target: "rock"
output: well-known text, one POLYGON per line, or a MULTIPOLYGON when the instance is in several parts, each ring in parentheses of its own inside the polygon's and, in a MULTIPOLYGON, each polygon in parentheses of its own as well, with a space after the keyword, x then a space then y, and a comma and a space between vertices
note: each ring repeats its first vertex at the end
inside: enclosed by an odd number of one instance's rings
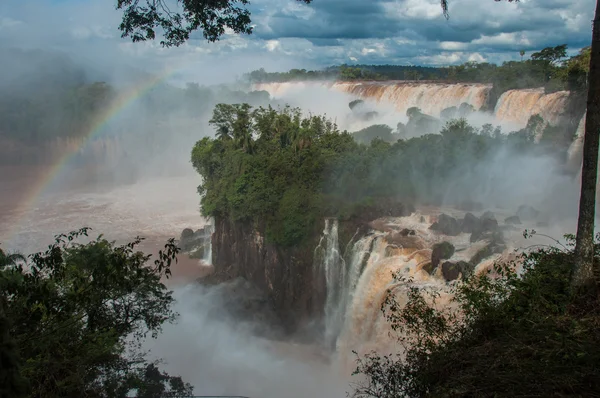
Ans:
POLYGON ((516 214, 519 218, 520 220, 525 221, 530 221, 534 220, 539 216, 540 212, 534 208, 530 206, 526 205, 521 205, 518 209, 516 214))
POLYGON ((458 279, 461 274, 463 279, 468 278, 473 272, 475 268, 472 264, 464 261, 454 262, 447 261, 442 264, 442 275, 446 281, 452 281, 458 279))
POLYGON ((430 263, 426 263, 421 269, 425 271, 426 272, 431 275, 433 273, 434 269, 433 265, 430 261, 430 263))
POLYGON ((498 223, 493 213, 487 210, 481 217, 478 227, 472 230, 470 240, 471 243, 481 240, 490 238, 490 233, 495 233, 498 229, 498 223))
POLYGON ((455 251, 454 247, 451 243, 447 242, 442 242, 433 245, 432 250, 432 255, 431 259, 432 265, 432 269, 435 269, 440 264, 441 260, 447 259, 451 258, 455 251))
POLYGON ((496 219, 487 218, 483 219, 482 218, 481 227, 484 232, 497 230, 498 227, 498 223, 496 219))
POLYGON ((471 233, 475 231, 480 229, 480 219, 476 217, 476 216, 469 212, 470 213, 466 213, 462 222, 461 230, 465 233, 471 233))
POLYGON ((480 218, 482 221, 489 220, 496 220, 495 214, 493 212, 489 211, 485 211, 481 216, 480 218))
POLYGON ((485 234, 483 238, 489 241, 487 245, 478 251, 468 262, 475 266, 481 262, 484 259, 494 254, 499 254, 503 252, 506 248, 502 233, 498 231, 496 232, 489 232, 485 234))
POLYGON ((180 240, 184 240, 192 238, 194 234, 194 231, 190 228, 185 228, 182 232, 180 238, 180 240))
POLYGON ((505 221, 506 224, 512 224, 517 225, 521 224, 521 222, 520 218, 516 215, 515 216, 511 216, 506 218, 505 221))
POLYGON ((475 112, 475 109, 471 104, 464 102, 460 104, 458 108, 457 115, 460 118, 465 118, 471 114, 475 112))
POLYGON ((398 233, 402 236, 412 236, 416 235, 416 232, 414 230, 405 228, 406 229, 403 229, 398 233))
POLYGON ((455 236, 459 235, 461 231, 461 227, 458 221, 454 218, 445 214, 440 214, 438 221, 433 224, 430 228, 432 230, 438 231, 446 235, 451 236, 455 236))
POLYGON ((456 106, 452 106, 444 109, 440 112, 440 118, 443 120, 450 120, 455 118, 458 111, 458 109, 456 106))
POLYGON ((182 231, 178 245, 184 253, 192 252, 196 252, 205 246, 210 243, 212 231, 210 225, 197 230, 195 233, 191 228, 186 228, 182 231))

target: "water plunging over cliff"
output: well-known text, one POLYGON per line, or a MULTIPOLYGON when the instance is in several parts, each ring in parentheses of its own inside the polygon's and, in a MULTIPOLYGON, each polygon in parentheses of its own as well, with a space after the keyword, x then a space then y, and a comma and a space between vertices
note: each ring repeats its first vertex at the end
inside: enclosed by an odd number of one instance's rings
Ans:
POLYGON ((495 108, 495 116, 498 121, 517 123, 520 127, 524 127, 531 116, 538 114, 547 122, 554 125, 558 123, 565 111, 569 95, 569 91, 560 91, 553 93, 545 94, 543 88, 533 89, 510 90, 502 94, 495 108))
MULTIPOLYGON (((349 356, 353 350, 364 353, 374 350, 385 353, 395 351, 394 340, 390 337, 391 329, 381 310, 387 296, 391 293, 400 304, 405 301, 409 287, 435 291, 439 296, 436 305, 449 306, 451 302, 449 282, 460 278, 463 272, 481 272, 489 270, 495 261, 513 253, 504 246, 500 249, 490 249, 491 241, 487 239, 471 242, 469 233, 461 233, 456 236, 448 236, 430 229, 431 224, 439 219, 437 215, 415 212, 411 216, 379 219, 371 223, 371 229, 367 234, 350 241, 343 257, 340 253, 338 239, 338 222, 334 219, 326 219, 322 237, 315 251, 314 270, 325 276, 327 295, 325 307, 325 333, 327 345, 336 350, 343 367, 354 362, 349 356), (455 247, 450 257, 432 266, 432 249, 435 244, 445 241, 455 247), (410 283, 396 279, 395 275, 411 279, 410 283), (467 263, 472 267, 470 271, 460 265, 467 263)), ((464 217, 464 212, 456 212, 455 217, 464 217)))
POLYGON ((404 115, 410 107, 417 107, 427 114, 438 117, 441 111, 450 107, 457 107, 463 103, 468 103, 478 110, 483 107, 487 99, 491 86, 482 84, 452 84, 405 82, 381 82, 337 82, 331 88, 363 98, 371 98, 378 102, 391 103, 404 115))
MULTIPOLYGON (((404 115, 409 107, 419 107, 423 113, 439 118, 441 110, 451 107, 457 107, 464 102, 473 106, 475 110, 481 110, 486 103, 491 89, 491 85, 469 83, 457 84, 405 81, 395 81, 393 82, 300 82, 266 83, 255 85, 255 89, 268 91, 274 98, 284 98, 299 90, 304 90, 315 86, 349 94, 354 97, 373 100, 378 103, 392 105, 399 113, 404 115)), ((531 116, 538 114, 548 123, 555 125, 564 117, 570 92, 562 91, 545 94, 543 87, 534 89, 526 89, 510 90, 502 94, 497 103, 493 113, 498 122, 503 122, 511 124, 511 128, 524 128, 531 116)))
POLYGON ((342 307, 344 290, 347 283, 346 265, 339 249, 338 227, 339 229, 338 219, 325 219, 325 225, 322 236, 314 254, 314 265, 316 274, 324 275, 326 284, 327 293, 325 307, 325 342, 328 344, 333 344, 338 333, 343 318, 342 307))
POLYGON ((301 82, 267 83, 255 85, 255 89, 268 91, 271 96, 278 98, 282 97, 294 90, 311 87, 325 87, 340 92, 346 93, 356 97, 375 100, 380 103, 387 103, 393 105, 401 114, 405 114, 407 109, 418 106, 423 112, 437 117, 443 109, 450 107, 457 107, 463 103, 470 103, 477 111, 483 107, 487 99, 491 86, 482 84, 460 84, 424 83, 405 81, 396 81, 394 82, 338 82, 334 83, 328 82, 301 82))
POLYGON ((203 242, 203 253, 202 262, 207 265, 212 265, 212 235, 215 231, 215 220, 212 216, 204 227, 204 230, 207 237, 203 242))

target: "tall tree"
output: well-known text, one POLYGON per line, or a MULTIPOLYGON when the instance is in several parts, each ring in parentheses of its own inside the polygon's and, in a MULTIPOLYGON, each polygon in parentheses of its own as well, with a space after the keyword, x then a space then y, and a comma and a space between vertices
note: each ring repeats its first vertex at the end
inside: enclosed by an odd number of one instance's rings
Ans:
POLYGON ((594 272, 598 273, 598 266, 594 267, 593 261, 594 253, 594 234, 597 176, 600 126, 600 0, 597 0, 596 9, 593 23, 593 27, 589 74, 588 81, 587 114, 585 126, 581 180, 581 187, 575 255, 576 259, 573 282, 576 287, 594 283, 594 272))

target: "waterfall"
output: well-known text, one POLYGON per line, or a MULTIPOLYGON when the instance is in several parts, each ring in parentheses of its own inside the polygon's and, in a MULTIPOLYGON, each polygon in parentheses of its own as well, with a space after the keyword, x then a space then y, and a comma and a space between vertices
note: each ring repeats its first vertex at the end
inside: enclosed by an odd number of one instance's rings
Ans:
POLYGON ((481 109, 486 102, 492 86, 483 84, 461 84, 423 83, 404 81, 396 81, 394 82, 308 82, 263 83, 254 85, 254 89, 267 91, 272 97, 279 98, 289 95, 296 91, 312 88, 324 88, 347 94, 364 99, 371 99, 381 103, 387 103, 393 105, 399 113, 405 115, 408 108, 419 107, 424 113, 438 117, 442 110, 451 107, 457 107, 464 103, 470 104, 477 110, 481 109))
POLYGON ((361 98, 370 98, 378 102, 391 103, 404 115, 410 107, 418 107, 426 114, 439 117, 442 110, 451 107, 457 107, 464 103, 470 104, 477 110, 481 109, 486 102, 491 86, 483 84, 455 84, 403 82, 359 82, 355 83, 347 82, 340 82, 333 85, 333 89, 355 95, 361 98))
POLYGON ((509 90, 502 94, 498 101, 494 112, 495 116, 498 121, 515 123, 520 127, 525 127, 530 117, 538 113, 546 122, 556 125, 563 115, 567 104, 569 95, 569 91, 561 91, 545 95, 543 87, 538 89, 529 89, 509 90))
POLYGON ((207 265, 212 265, 212 236, 215 230, 215 221, 213 217, 210 217, 208 225, 207 223, 203 228, 206 236, 203 241, 203 253, 202 262, 207 265))
MULTIPOLYGON (((486 104, 492 85, 471 83, 465 84, 453 84, 429 82, 399 81, 389 81, 387 82, 300 82, 266 83, 254 85, 254 89, 267 91, 272 97, 286 100, 305 90, 315 89, 328 90, 348 94, 352 97, 372 100, 379 103, 393 106, 400 114, 405 115, 408 108, 413 107, 419 107, 424 113, 438 118, 442 110, 452 107, 457 107, 464 103, 472 105, 476 111, 481 110, 486 104)), ((569 95, 569 91, 562 91, 546 94, 543 88, 534 89, 518 89, 506 91, 499 99, 494 110, 494 114, 497 124, 501 122, 508 124, 510 129, 519 129, 525 127, 530 117, 538 113, 546 122, 555 125, 564 117, 569 95)))
POLYGON ((326 289, 325 318, 325 342, 329 345, 334 345, 343 318, 343 314, 340 310, 341 304, 343 300, 342 296, 346 282, 346 265, 343 258, 340 253, 339 246, 338 230, 339 226, 337 219, 333 219, 327 218, 321 239, 315 251, 315 258, 314 263, 315 271, 319 274, 325 276, 326 289))
POLYGON ((585 113, 578 126, 575 137, 573 141, 568 150, 567 165, 567 169, 572 172, 578 172, 582 165, 582 160, 583 142, 585 129, 586 117, 585 113))

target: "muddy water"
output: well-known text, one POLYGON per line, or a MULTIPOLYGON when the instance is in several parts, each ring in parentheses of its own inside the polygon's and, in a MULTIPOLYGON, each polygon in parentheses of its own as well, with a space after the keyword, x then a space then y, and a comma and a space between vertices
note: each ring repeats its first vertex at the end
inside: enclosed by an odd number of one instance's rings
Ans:
MULTIPOLYGON (((143 179, 132 184, 115 186, 84 185, 75 187, 67 184, 59 189, 50 186, 34 200, 30 200, 48 170, 42 167, 1 167, 0 172, 0 243, 4 249, 29 253, 42 250, 53 241, 54 235, 88 227, 92 228, 91 238, 103 234, 108 239, 124 244, 137 236, 145 238, 139 247, 143 252, 155 254, 170 237, 178 238, 183 228, 199 228, 207 222, 199 215, 199 199, 196 188, 200 181, 198 177, 192 175, 166 178, 143 179)), ((181 282, 195 279, 210 270, 197 260, 179 256, 178 263, 173 266, 174 280, 181 282)))
MULTIPOLYGON (((151 357, 164 359, 164 370, 179 375, 193 384, 197 395, 218 394, 240 395, 270 398, 336 397, 344 397, 348 384, 328 359, 316 354, 319 347, 282 341, 276 342, 255 337, 240 326, 235 319, 219 320, 210 315, 215 308, 219 314, 223 304, 218 292, 194 283, 197 278, 209 272, 210 268, 197 260, 179 256, 178 263, 172 267, 173 277, 165 283, 175 291, 175 309, 180 315, 177 323, 165 325, 163 332, 157 340, 148 340, 145 346, 151 350, 151 357)), ((139 247, 143 252, 155 254, 170 237, 178 237, 184 227, 199 228, 206 222, 199 214, 199 199, 196 188, 200 181, 195 175, 166 178, 143 179, 132 184, 108 187, 91 184, 87 185, 67 186, 45 192, 28 206, 24 205, 43 176, 44 169, 1 168, 0 173, 0 241, 2 248, 30 252, 44 249, 53 239, 54 235, 87 226, 92 228, 92 238, 103 232, 108 239, 124 243, 138 236, 146 238, 139 247)))

